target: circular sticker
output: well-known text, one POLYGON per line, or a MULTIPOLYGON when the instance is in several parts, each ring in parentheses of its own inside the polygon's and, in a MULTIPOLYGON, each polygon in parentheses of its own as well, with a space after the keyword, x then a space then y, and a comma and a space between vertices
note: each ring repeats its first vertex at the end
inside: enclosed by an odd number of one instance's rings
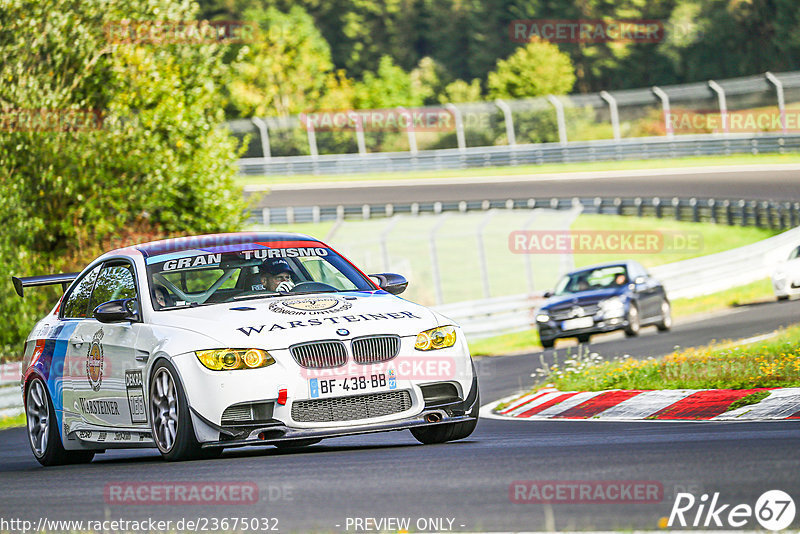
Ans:
POLYGON ((99 391, 102 381, 104 362, 103 348, 100 342, 104 334, 102 328, 94 335, 87 353, 86 368, 86 374, 90 385, 94 391, 99 391))

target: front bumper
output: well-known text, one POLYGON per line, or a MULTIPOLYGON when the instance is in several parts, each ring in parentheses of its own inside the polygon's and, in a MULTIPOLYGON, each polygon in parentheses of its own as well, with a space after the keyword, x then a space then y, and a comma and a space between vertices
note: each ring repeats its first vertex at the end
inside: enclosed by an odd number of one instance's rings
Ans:
POLYGON ((343 422, 343 426, 331 426, 324 428, 302 428, 290 427, 281 421, 276 420, 246 427, 227 427, 216 425, 205 419, 192 408, 191 413, 195 428, 202 427, 206 431, 218 432, 219 440, 202 442, 202 448, 254 446, 274 444, 299 440, 320 439, 381 432, 406 430, 411 428, 464 422, 476 419, 479 409, 479 401, 477 375, 473 375, 470 391, 464 401, 427 402, 421 412, 413 416, 397 420, 359 424, 348 424, 343 422))
POLYGON ((626 328, 629 323, 625 317, 596 320, 592 326, 580 329, 563 330, 559 325, 560 321, 555 321, 551 320, 546 323, 538 323, 538 328, 540 339, 550 340, 569 337, 575 337, 580 335, 604 333, 610 332, 626 328))

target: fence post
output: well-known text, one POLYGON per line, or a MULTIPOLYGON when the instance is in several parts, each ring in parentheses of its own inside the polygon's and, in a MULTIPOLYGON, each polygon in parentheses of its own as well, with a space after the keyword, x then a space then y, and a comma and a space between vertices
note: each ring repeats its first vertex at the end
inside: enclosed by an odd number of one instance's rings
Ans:
POLYGON ((613 134, 615 141, 619 141, 621 137, 617 101, 608 91, 600 91, 600 97, 602 98, 609 104, 611 121, 613 134))
MULTIPOLYGON (((529 251, 523 251, 523 259, 525 266, 525 270, 528 293, 533 293, 535 289, 534 280, 533 268, 531 259, 531 255, 529 251)), ((532 209, 531 216, 523 223, 523 231, 527 231, 538 216, 538 212, 536 209, 532 209)))
POLYGON ((779 112, 782 130, 783 133, 787 133, 786 112, 785 107, 784 90, 782 82, 772 73, 768 71, 765 73, 766 79, 774 85, 776 89, 779 112))
POLYGON ((268 129, 268 126, 266 122, 260 118, 254 116, 251 120, 258 129, 260 133, 260 137, 262 150, 262 155, 265 161, 271 158, 271 153, 268 129))
POLYGON ((730 200, 727 199, 723 201, 723 205, 725 212, 726 219, 726 223, 729 227, 734 225, 734 218, 733 209, 730 200))
POLYGON ((432 274, 435 294, 435 298, 437 305, 441 305, 443 302, 443 294, 439 270, 436 243, 435 242, 436 234, 450 214, 444 214, 439 217, 439 219, 432 229, 429 235, 429 247, 432 269, 432 274))
POLYGON ((307 132, 307 136, 309 147, 310 155, 315 159, 319 156, 313 121, 309 119, 307 114, 300 114, 300 118, 301 122, 305 125, 307 132))
POLYGON ((746 206, 746 201, 742 199, 738 200, 738 205, 740 209, 741 220, 740 221, 740 226, 744 227, 748 226, 748 218, 746 206))
POLYGON ((387 273, 391 271, 390 258, 388 250, 388 245, 387 241, 389 233, 393 230, 398 221, 398 217, 394 216, 389 221, 385 228, 381 232, 379 238, 381 250, 384 269, 387 273))
POLYGON ((355 111, 351 110, 347 112, 354 124, 354 128, 358 147, 359 155, 363 156, 367 154, 366 148, 364 130, 363 126, 363 122, 361 114, 355 111))
POLYGON ((490 291, 488 267, 483 236, 485 228, 496 213, 496 211, 490 209, 479 224, 476 233, 477 241, 477 245, 483 290, 484 298, 490 298, 490 291))
POLYGON ((563 103, 553 95, 547 95, 548 101, 553 105, 556 110, 560 144, 564 145, 568 144, 564 109, 563 103))
POLYGON ((455 122, 458 146, 459 150, 464 151, 466 147, 464 128, 463 124, 462 115, 460 111, 456 106, 451 103, 444 104, 446 109, 453 113, 455 122))
POLYGON ((661 207, 661 201, 659 197, 655 197, 652 201, 654 208, 656 217, 658 218, 662 218, 661 207))
POLYGON ((500 108, 504 115, 504 119, 507 137, 509 146, 516 146, 515 129, 514 131, 513 117, 511 109, 505 101, 499 98, 495 100, 495 104, 500 108))
POLYGON ((673 206, 674 210, 674 217, 676 221, 680 221, 681 220, 680 199, 674 196, 671 202, 673 206))
POLYGON ((723 131, 725 134, 729 133, 728 112, 725 93, 723 88, 714 80, 709 80, 708 83, 709 87, 717 94, 719 103, 720 114, 723 127, 723 131))
POLYGON ((312 222, 315 223, 319 223, 321 219, 321 210, 320 206, 316 205, 312 207, 312 222))
POLYGON ((406 119, 407 123, 406 129, 408 140, 409 146, 409 150, 412 155, 416 155, 418 152, 418 148, 416 138, 416 133, 414 128, 413 119, 413 115, 407 109, 402 106, 398 106, 397 110, 398 109, 403 115, 406 119))
POLYGON ((638 217, 643 217, 643 202, 641 197, 636 197, 634 200, 634 204, 636 208, 636 212, 638 217))
POLYGON ((714 224, 717 224, 718 220, 717 221, 716 208, 716 203, 715 199, 712 198, 708 200, 707 204, 709 208, 710 212, 710 222, 714 224))
POLYGON ((674 136, 674 131, 671 119, 670 104, 669 95, 658 86, 653 86, 651 90, 661 100, 664 119, 665 127, 666 137, 671 138, 674 136))
POLYGON ((262 208, 262 224, 267 225, 269 225, 271 221, 270 216, 271 218, 271 212, 270 208, 262 208))

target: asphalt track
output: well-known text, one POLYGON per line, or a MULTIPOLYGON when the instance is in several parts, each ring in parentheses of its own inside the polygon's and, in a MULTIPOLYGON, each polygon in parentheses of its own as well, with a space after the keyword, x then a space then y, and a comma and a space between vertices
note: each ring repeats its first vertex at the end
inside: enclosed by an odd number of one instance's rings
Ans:
MULTIPOLYGON (((418 445, 407 431, 328 440, 300 452, 279 451, 273 448, 228 450, 220 460, 167 464, 153 451, 117 451, 98 456, 92 464, 43 469, 32 458, 23 429, 0 431, 0 519, 25 519, 128 520, 257 517, 277 518, 280 532, 318 531, 347 532, 348 518, 410 518, 412 531, 444 531, 416 521, 432 518, 452 519, 452 530, 656 529, 660 518, 668 516, 677 491, 688 491, 697 496, 719 492, 721 503, 754 505, 758 496, 769 489, 783 489, 800 502, 800 421, 755 423, 665 422, 622 423, 582 421, 536 422, 481 420, 473 436, 460 442, 429 446, 418 445), (257 483, 259 502, 246 505, 107 504, 104 492, 107 484, 185 482, 189 481, 257 483), (554 481, 653 481, 664 489, 656 503, 511 503, 509 488, 517 480, 554 481)), ((590 347, 603 355, 628 354, 641 357, 669 352, 676 344, 685 346, 766 333, 780 326, 800 321, 800 301, 745 306, 732 313, 676 325, 671 333, 659 334, 649 327, 636 339, 599 337, 590 347)), ((484 402, 515 392, 539 364, 539 354, 478 360, 484 402)), ((746 526, 759 528, 753 519, 746 526)), ((542 355, 551 360, 553 350, 542 355)), ((693 520, 696 507, 686 519, 693 520)))
POLYGON ((736 168, 656 169, 652 171, 606 171, 594 173, 574 173, 458 179, 398 181, 364 184, 353 182, 347 184, 293 185, 288 184, 272 187, 268 194, 259 198, 256 207, 355 205, 367 203, 404 203, 415 202, 492 200, 513 198, 590 197, 686 197, 757 200, 800 201, 800 167, 793 165, 772 165, 736 168))

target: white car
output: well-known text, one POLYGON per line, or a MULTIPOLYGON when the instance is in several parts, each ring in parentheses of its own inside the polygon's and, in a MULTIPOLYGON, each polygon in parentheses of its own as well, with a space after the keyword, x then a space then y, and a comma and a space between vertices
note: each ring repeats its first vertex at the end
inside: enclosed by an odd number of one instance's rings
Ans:
POLYGON ((779 264, 773 273, 772 277, 773 289, 778 300, 785 300, 795 295, 800 295, 800 245, 792 250, 787 260, 779 264))
POLYGON ((224 448, 249 445, 304 446, 335 436, 408 429, 422 443, 437 443, 468 437, 476 426, 479 404, 477 379, 464 335, 459 327, 442 315, 396 296, 408 286, 404 277, 392 274, 366 275, 325 244, 301 234, 237 233, 164 240, 111 251, 93 261, 82 272, 13 279, 20 297, 25 287, 60 283, 68 287, 57 306, 34 327, 25 344, 22 385, 31 448, 38 461, 45 465, 90 461, 95 454, 110 448, 156 447, 167 460, 217 456, 224 448))

